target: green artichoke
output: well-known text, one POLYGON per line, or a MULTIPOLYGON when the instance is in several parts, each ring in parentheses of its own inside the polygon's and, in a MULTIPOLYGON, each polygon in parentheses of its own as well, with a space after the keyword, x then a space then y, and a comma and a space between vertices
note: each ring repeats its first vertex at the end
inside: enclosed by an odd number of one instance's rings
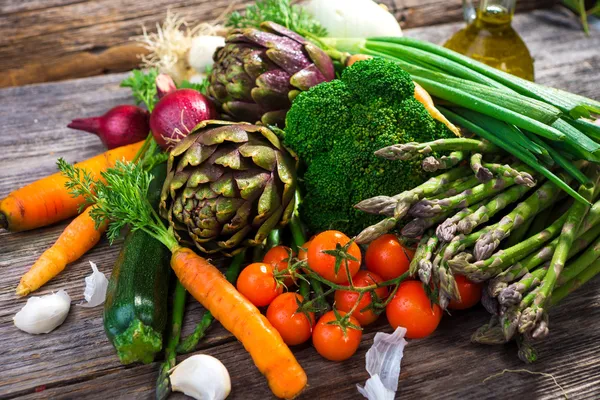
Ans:
POLYGON ((321 49, 293 31, 272 22, 263 22, 260 29, 249 28, 232 30, 227 37, 225 46, 217 49, 213 57, 215 62, 209 80, 208 95, 219 105, 221 110, 227 117, 237 121, 261 122, 266 125, 276 125, 283 128, 286 114, 290 107, 292 101, 297 94, 325 81, 332 81, 335 77, 334 67, 330 57, 321 49))
POLYGON ((182 241, 191 241, 204 253, 222 252, 228 254, 233 254, 245 247, 261 244, 273 228, 287 223, 293 212, 295 205, 294 193, 296 188, 296 161, 282 146, 277 136, 266 127, 247 124, 218 121, 204 121, 198 125, 194 131, 175 146, 170 153, 166 178, 161 195, 160 213, 169 223, 178 239, 182 241))

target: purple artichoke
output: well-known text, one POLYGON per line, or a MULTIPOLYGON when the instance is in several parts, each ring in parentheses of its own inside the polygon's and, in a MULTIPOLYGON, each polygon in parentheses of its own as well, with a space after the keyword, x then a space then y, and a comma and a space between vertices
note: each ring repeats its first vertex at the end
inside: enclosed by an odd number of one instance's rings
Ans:
POLYGON ((236 121, 261 122, 266 125, 275 125, 283 127, 286 114, 297 94, 323 82, 335 79, 334 66, 329 56, 321 49, 293 31, 272 22, 264 22, 259 29, 249 28, 232 30, 227 37, 225 46, 218 49, 214 55, 215 64, 209 80, 210 84, 208 93, 219 106, 225 115, 236 121))

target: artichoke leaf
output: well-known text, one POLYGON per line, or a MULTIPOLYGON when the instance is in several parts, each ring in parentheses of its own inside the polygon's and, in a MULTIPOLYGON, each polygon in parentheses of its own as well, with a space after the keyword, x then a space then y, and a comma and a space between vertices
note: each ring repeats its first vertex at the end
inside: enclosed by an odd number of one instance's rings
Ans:
POLYGON ((213 129, 212 129, 199 136, 198 141, 200 143, 207 146, 214 146, 226 142, 245 143, 249 139, 247 131, 243 129, 240 125, 228 125, 213 129))

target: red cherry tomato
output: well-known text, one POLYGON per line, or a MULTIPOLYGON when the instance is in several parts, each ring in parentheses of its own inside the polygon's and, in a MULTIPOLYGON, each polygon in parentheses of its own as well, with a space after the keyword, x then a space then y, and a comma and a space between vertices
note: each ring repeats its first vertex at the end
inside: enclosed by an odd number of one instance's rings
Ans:
MULTIPOLYGON (((293 254, 290 248, 286 246, 276 246, 268 250, 263 259, 264 263, 270 264, 278 271, 283 271, 287 269, 290 261, 290 257, 293 257, 293 254)), ((284 275, 284 285, 289 288, 294 282, 291 275, 284 275)))
POLYGON ((238 278, 236 286, 238 291, 257 307, 267 306, 280 294, 283 292, 283 286, 277 283, 274 274, 274 270, 272 265, 264 263, 253 263, 243 269, 238 278))
POLYGON ((332 250, 336 250, 337 243, 344 248, 351 240, 344 234, 338 231, 326 231, 317 235, 312 239, 308 249, 308 263, 309 267, 324 278, 335 283, 343 283, 348 281, 347 275, 347 270, 352 277, 357 273, 360 267, 361 259, 361 253, 357 244, 353 242, 347 249, 347 253, 357 261, 347 259, 342 261, 336 275, 335 270, 336 258, 332 255, 324 253, 324 251, 332 250))
POLYGON ((401 283, 394 297, 386 307, 386 315, 390 324, 394 329, 401 326, 407 329, 406 338, 422 338, 427 336, 434 332, 438 325, 442 317, 442 309, 436 304, 432 307, 431 302, 424 290, 421 282, 412 280, 401 283))
POLYGON ((298 260, 302 261, 303 260, 307 260, 308 258, 308 249, 311 243, 311 240, 308 241, 298 248, 298 257, 297 255, 298 260))
MULTIPOLYGON (((336 317, 333 311, 329 311, 321 317, 314 328, 312 337, 314 346, 319 354, 325 358, 332 361, 342 361, 348 359, 355 353, 359 346, 362 335, 362 331, 354 328, 348 327, 345 334, 340 326, 328 324, 328 322, 335 321, 336 317)), ((358 322, 353 316, 348 319, 354 325, 359 326, 358 322)), ((343 317, 346 313, 340 310, 339 314, 343 317)))
MULTIPOLYGON (((361 311, 371 304, 372 300, 372 294, 367 291, 363 296, 359 304, 351 315, 357 319, 361 326, 365 326, 375 321, 380 316, 372 310, 361 311)), ((352 291, 347 291, 337 290, 334 297, 336 309, 349 313, 356 303, 359 297, 359 293, 352 291)), ((372 285, 382 281, 378 275, 372 272, 361 270, 351 279, 355 287, 364 287, 372 285)), ((382 287, 374 290, 380 300, 387 298, 388 291, 386 287, 382 287)))
POLYGON ((414 255, 413 251, 402 246, 395 235, 391 234, 385 234, 372 242, 367 249, 365 256, 366 266, 368 270, 376 273, 384 280, 388 280, 396 278, 408 271, 410 262, 414 255))
POLYGON ((297 345, 306 342, 311 336, 312 332, 312 328, 315 322, 315 317, 313 312, 308 312, 310 319, 302 312, 297 312, 298 307, 297 298, 300 302, 304 300, 300 294, 289 292, 280 295, 273 300, 267 310, 266 316, 269 321, 281 335, 285 343, 289 345, 297 345))
POLYGON ((471 308, 479 302, 481 298, 482 293, 483 285, 482 283, 476 283, 469 280, 463 275, 455 275, 454 277, 456 281, 459 292, 461 299, 460 301, 451 300, 448 306, 449 309, 460 310, 471 308))

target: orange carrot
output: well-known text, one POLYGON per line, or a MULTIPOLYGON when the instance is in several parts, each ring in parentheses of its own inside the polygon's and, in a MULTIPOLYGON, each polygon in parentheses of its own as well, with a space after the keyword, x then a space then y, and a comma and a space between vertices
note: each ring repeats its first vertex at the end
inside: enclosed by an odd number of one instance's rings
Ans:
POLYGON ((274 395, 280 398, 290 399, 296 397, 307 384, 307 376, 277 331, 252 303, 239 293, 233 285, 227 281, 220 271, 206 260, 187 248, 174 248, 171 260, 171 265, 182 285, 229 331, 241 342, 249 353, 260 372, 264 374, 274 395))
POLYGON ((441 122, 449 128, 456 136, 460 137, 461 135, 460 130, 454 125, 436 108, 432 99, 429 93, 422 87, 418 83, 414 82, 415 88, 415 99, 421 102, 432 117, 433 118, 441 122))
POLYGON ((106 231, 107 223, 103 223, 97 230, 95 227, 95 223, 89 214, 93 207, 88 208, 68 225, 53 246, 46 250, 30 269, 22 278, 16 290, 17 295, 24 296, 39 288, 62 271, 66 265, 75 261, 97 244, 101 236, 106 231))
MULTIPOLYGON (((79 206, 85 202, 82 197, 72 198, 65 186, 67 179, 58 172, 12 192, 4 199, 0 201, 0 227, 12 231, 23 231, 49 225, 73 216, 77 214, 79 206)), ((137 152, 141 148, 143 141, 126 146, 119 147, 77 164, 75 166, 90 172, 94 179, 100 179, 100 173, 114 166, 117 160, 132 160, 137 152)))
POLYGON ((359 61, 361 61, 373 58, 373 57, 368 55, 362 54, 353 54, 355 55, 351 55, 346 61, 346 66, 350 67, 350 66, 359 61))

